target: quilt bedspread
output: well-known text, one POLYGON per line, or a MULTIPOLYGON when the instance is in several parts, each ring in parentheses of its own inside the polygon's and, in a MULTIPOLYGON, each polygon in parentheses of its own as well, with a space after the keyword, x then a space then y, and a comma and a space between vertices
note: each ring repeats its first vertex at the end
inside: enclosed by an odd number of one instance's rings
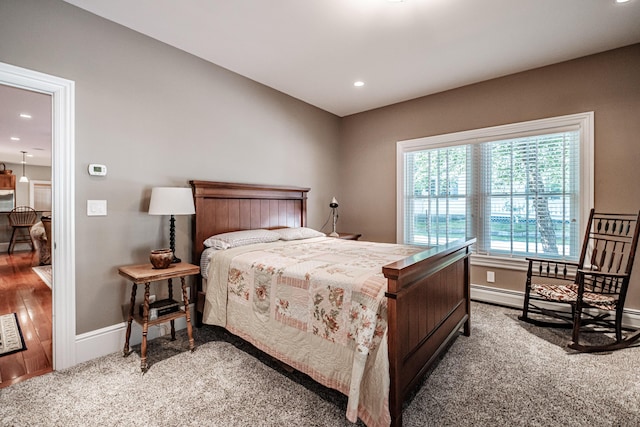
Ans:
POLYGON ((209 281, 204 311, 204 323, 223 326, 275 357, 309 375, 317 381, 348 395, 347 418, 354 423, 359 416, 369 427, 389 425, 390 421, 388 406, 389 381, 386 336, 386 282, 381 267, 425 249, 410 246, 353 241, 322 237, 297 241, 260 244, 220 251, 211 258, 209 281))

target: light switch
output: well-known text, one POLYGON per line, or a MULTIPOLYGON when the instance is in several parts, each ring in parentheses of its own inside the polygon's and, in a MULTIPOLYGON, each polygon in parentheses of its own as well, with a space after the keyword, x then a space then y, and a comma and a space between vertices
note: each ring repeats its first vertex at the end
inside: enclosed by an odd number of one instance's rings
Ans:
POLYGON ((87 216, 107 216, 107 200, 87 200, 87 216))

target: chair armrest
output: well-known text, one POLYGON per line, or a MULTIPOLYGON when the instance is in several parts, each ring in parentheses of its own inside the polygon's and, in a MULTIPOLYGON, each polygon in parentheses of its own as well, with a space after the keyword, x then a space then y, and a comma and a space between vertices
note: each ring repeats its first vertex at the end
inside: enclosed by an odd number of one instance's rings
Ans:
POLYGON ((534 257, 527 257, 526 260, 530 262, 539 262, 548 263, 561 264, 570 266, 579 267, 579 263, 572 261, 565 261, 557 259, 536 258, 534 257))
POLYGON ((629 274, 621 273, 612 273, 590 270, 578 269, 578 273, 587 276, 591 276, 609 278, 614 278, 616 279, 629 277, 629 274))
POLYGON ((579 263, 564 260, 526 257, 526 260, 530 263, 527 272, 528 281, 533 277, 549 278, 566 281, 574 281, 576 272, 579 267, 579 263))

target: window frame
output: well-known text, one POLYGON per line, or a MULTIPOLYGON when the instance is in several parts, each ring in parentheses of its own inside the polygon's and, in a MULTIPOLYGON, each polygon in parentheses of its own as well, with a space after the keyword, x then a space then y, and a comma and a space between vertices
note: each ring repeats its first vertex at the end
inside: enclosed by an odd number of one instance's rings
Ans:
MULTIPOLYGON (((492 141, 521 137, 546 131, 553 132, 560 128, 569 128, 578 126, 580 130, 580 224, 582 229, 587 224, 589 212, 594 202, 594 111, 586 112, 483 128, 406 140, 397 142, 396 162, 397 216, 397 223, 396 237, 398 243, 405 243, 404 229, 405 211, 405 153, 430 149, 482 143, 492 141)), ((471 264, 497 268, 502 268, 520 270, 526 270, 527 263, 524 257, 514 256, 479 255, 474 253, 471 257, 471 264)))

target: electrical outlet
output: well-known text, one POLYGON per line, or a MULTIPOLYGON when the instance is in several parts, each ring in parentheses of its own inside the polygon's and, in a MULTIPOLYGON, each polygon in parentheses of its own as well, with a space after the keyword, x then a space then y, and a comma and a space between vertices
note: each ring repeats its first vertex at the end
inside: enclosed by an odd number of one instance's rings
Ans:
POLYGON ((151 325, 149 326, 148 327, 148 332, 147 336, 148 340, 163 336, 164 335, 163 330, 160 325, 151 325))
POLYGON ((494 283, 495 281, 495 272, 491 271, 487 271, 487 279, 486 279, 488 283, 494 283))
POLYGON ((159 324, 160 330, 160 336, 162 336, 166 335, 170 333, 169 325, 165 324, 161 324, 160 326, 159 324))

